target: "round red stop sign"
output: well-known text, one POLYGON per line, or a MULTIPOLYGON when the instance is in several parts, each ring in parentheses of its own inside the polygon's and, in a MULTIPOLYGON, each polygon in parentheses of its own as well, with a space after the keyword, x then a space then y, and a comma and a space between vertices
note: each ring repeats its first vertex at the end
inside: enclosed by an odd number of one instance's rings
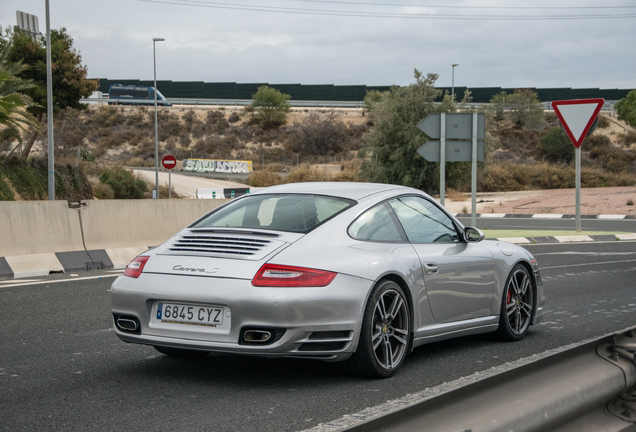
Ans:
POLYGON ((176 167, 177 163, 176 159, 174 156, 168 155, 162 159, 162 165, 165 169, 170 170, 174 169, 176 167))

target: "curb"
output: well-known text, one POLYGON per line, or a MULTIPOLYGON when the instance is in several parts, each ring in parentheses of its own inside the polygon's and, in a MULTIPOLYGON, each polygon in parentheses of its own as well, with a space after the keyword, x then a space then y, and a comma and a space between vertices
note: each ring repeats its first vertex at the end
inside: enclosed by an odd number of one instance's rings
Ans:
MULTIPOLYGON (((488 218, 521 218, 544 219, 575 219, 577 215, 567 214, 514 214, 494 213, 478 214, 475 217, 488 218)), ((636 220, 636 215, 581 215, 581 219, 591 219, 612 220, 616 219, 621 220, 636 220)), ((471 213, 455 213, 456 218, 462 217, 466 218, 471 217, 471 213)))
POLYGON ((636 241, 636 233, 632 233, 628 234, 589 235, 561 236, 528 237, 519 237, 497 238, 491 240, 500 241, 522 245, 523 244, 552 244, 571 243, 609 241, 636 241))

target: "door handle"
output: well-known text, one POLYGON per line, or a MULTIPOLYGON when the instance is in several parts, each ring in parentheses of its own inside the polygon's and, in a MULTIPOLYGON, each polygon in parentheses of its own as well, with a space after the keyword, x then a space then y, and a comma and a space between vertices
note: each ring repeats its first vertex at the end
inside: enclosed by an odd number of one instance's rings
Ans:
POLYGON ((425 273, 428 275, 432 275, 436 274, 439 270, 439 266, 435 263, 425 263, 424 266, 425 273))

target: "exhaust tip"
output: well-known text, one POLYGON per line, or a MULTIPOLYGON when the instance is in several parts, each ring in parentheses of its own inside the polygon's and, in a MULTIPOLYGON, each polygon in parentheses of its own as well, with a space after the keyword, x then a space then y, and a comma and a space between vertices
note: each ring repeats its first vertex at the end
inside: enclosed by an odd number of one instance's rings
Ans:
POLYGON ((285 333, 286 329, 282 328, 256 327, 249 326, 251 327, 243 327, 240 332, 239 340, 238 341, 240 345, 269 345, 275 343, 281 339, 285 333))
POLYGON ((255 343, 264 343, 269 341, 273 336, 272 332, 267 330, 248 330, 244 332, 243 338, 246 342, 255 343))
POLYGON ((118 330, 123 332, 141 334, 141 328, 139 320, 135 317, 131 316, 127 316, 115 315, 114 317, 115 325, 118 330))

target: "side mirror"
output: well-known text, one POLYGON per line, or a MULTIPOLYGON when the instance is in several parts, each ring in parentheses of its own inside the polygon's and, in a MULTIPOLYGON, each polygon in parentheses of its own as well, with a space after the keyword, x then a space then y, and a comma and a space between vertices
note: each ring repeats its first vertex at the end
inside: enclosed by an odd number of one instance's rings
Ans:
POLYGON ((464 240, 467 242, 479 242, 485 239, 485 233, 477 228, 473 227, 466 227, 464 231, 464 240))

